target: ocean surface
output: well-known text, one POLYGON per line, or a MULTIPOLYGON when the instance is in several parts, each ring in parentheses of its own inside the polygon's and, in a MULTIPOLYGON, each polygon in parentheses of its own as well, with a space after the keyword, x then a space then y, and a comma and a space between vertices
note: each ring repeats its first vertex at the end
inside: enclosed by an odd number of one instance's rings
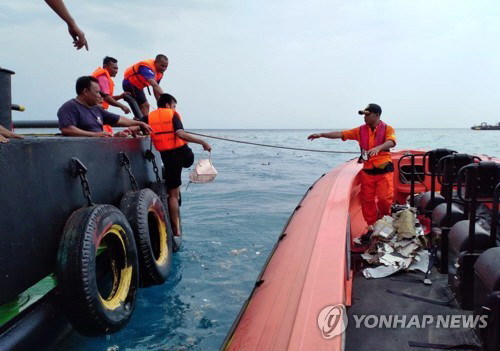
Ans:
MULTIPOLYGON (((188 170, 184 170, 182 192, 183 248, 173 256, 171 273, 165 285, 139 290, 137 303, 132 319, 126 328, 118 333, 100 338, 85 338, 73 332, 56 346, 58 350, 218 350, 240 309, 247 298, 261 269, 289 216, 310 185, 324 173, 358 155, 308 152, 262 147, 206 138, 213 148, 212 161, 219 173, 213 184, 190 184, 186 190, 188 170)), ((416 149, 449 148, 461 152, 485 154, 500 157, 500 131, 473 131, 469 129, 396 129, 397 149, 416 149)), ((321 130, 193 130, 193 132, 256 143, 325 150, 357 152, 359 146, 354 142, 327 139, 305 140, 308 135, 321 130)), ((197 159, 208 156, 199 145, 191 144, 197 159)))

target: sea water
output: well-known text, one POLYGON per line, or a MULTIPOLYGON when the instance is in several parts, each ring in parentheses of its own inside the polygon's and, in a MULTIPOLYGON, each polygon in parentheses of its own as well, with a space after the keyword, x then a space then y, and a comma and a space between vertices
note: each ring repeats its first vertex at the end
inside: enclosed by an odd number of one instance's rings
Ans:
MULTIPOLYGON (((184 170, 182 194, 183 248, 173 256, 172 267, 168 280, 164 285, 139 290, 134 314, 126 328, 116 334, 95 338, 85 338, 73 332, 56 347, 61 350, 215 350, 219 348, 239 311, 252 289, 259 273, 288 218, 310 185, 327 171, 358 155, 297 151, 255 146, 205 138, 213 147, 211 158, 219 173, 213 184, 192 184, 186 189, 188 170, 184 170)), ((500 131, 474 131, 467 129, 397 129, 397 149, 417 149, 448 148, 460 152, 485 154, 500 157, 500 131)), ((324 150, 358 152, 357 142, 326 139, 306 140, 308 135, 319 130, 192 130, 203 134, 255 143, 324 150)), ((208 155, 199 145, 191 144, 197 160, 208 155)))

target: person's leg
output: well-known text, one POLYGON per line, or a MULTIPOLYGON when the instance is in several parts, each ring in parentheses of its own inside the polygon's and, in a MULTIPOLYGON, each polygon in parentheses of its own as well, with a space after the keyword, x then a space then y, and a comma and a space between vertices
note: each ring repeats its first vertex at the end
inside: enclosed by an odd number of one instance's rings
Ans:
POLYGON ((372 225, 376 222, 377 218, 377 208, 375 202, 375 177, 366 173, 362 171, 361 174, 361 191, 360 193, 362 209, 363 216, 368 225, 372 225))
POLYGON ((393 180, 393 172, 384 174, 376 176, 378 178, 376 186, 376 193, 378 201, 377 205, 379 212, 379 216, 381 217, 385 215, 390 215, 391 213, 390 209, 393 202, 394 197, 393 180))
POLYGON ((150 104, 147 100, 140 105, 140 109, 143 116, 144 117, 149 115, 150 104))
POLYGON ((129 84, 126 85, 124 82, 123 87, 124 87, 124 91, 127 91, 131 93, 134 97, 141 111, 142 116, 145 117, 149 115, 150 104, 148 102, 144 92, 142 89, 138 89, 136 86, 129 84))
POLYGON ((182 168, 181 159, 176 151, 173 150, 161 152, 161 155, 165 171, 165 183, 168 194, 169 215, 173 233, 174 236, 178 236, 180 233, 179 206, 179 202, 181 181, 181 176, 182 168))
POLYGON ((179 211, 179 201, 180 187, 176 187, 178 188, 168 189, 168 199, 169 213, 173 234, 174 236, 178 236, 180 232, 179 211))

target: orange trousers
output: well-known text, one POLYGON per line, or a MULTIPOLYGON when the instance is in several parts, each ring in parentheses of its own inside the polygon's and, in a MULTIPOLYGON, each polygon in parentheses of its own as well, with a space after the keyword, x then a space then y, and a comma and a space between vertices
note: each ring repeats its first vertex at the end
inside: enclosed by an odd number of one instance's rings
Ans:
POLYGON ((362 171, 361 174, 361 194, 362 210, 363 216, 368 225, 372 225, 380 218, 385 215, 389 215, 394 196, 393 179, 393 172, 377 175, 370 175, 362 171), (379 201, 376 203, 375 198, 379 201))

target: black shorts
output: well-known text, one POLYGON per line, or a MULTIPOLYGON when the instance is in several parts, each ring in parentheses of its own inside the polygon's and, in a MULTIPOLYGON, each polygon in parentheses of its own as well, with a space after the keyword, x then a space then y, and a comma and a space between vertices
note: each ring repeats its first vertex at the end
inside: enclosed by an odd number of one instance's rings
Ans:
POLYGON ((392 162, 388 162, 384 167, 385 168, 377 168, 367 169, 363 169, 364 172, 371 175, 378 175, 387 173, 392 172, 394 172, 394 166, 392 162))
POLYGON ((182 168, 187 168, 191 166, 194 162, 194 155, 191 149, 186 145, 176 149, 164 151, 161 152, 161 156, 165 169, 165 181, 167 189, 174 189, 182 185, 181 176, 182 168))
POLYGON ((147 99, 143 90, 144 89, 139 89, 133 85, 131 84, 122 84, 122 87, 125 92, 129 92, 135 99, 138 105, 140 106, 144 103, 147 102, 147 99))

